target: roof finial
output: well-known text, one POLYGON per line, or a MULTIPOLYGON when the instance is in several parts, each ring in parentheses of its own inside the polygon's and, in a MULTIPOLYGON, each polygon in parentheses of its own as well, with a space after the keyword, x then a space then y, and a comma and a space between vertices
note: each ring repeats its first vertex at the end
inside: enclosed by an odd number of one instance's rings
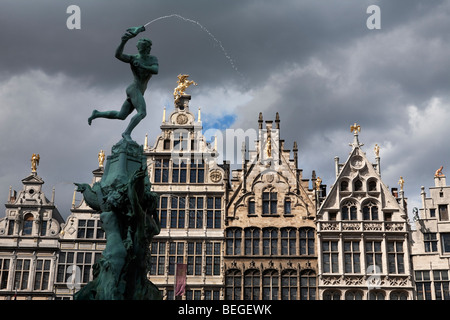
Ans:
POLYGON ((355 122, 354 124, 350 126, 350 131, 353 132, 356 136, 361 130, 361 128, 359 124, 358 126, 355 122))
POLYGON ((379 156, 380 148, 378 144, 375 144, 374 149, 375 156, 378 158, 379 156))
POLYGON ((404 180, 402 176, 400 176, 400 178, 398 182, 398 183, 400 186, 400 190, 403 191, 405 181, 404 180))
POLYGON ((98 158, 99 168, 103 168, 104 164, 105 156, 105 154, 103 150, 99 150, 101 151, 98 154, 98 158))
POLYGON ((31 158, 31 165, 32 173, 36 173, 37 169, 37 167, 39 164, 40 158, 39 154, 34 154, 34 152, 31 158))
POLYGON ((148 149, 148 134, 146 133, 144 140, 144 149, 148 149))
POLYGON ((259 114, 258 121, 259 129, 262 129, 263 117, 263 115, 261 111, 259 114))
POLYGON ((363 146, 363 144, 359 143, 358 134, 361 130, 361 129, 360 125, 357 125, 356 121, 354 124, 350 126, 350 131, 354 133, 354 140, 352 144, 349 145, 353 147, 353 148, 363 146))

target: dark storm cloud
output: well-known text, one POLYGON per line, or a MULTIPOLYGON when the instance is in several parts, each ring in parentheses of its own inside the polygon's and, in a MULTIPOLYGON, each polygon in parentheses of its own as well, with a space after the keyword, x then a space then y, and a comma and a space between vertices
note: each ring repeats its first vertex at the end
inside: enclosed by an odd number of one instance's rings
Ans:
MULTIPOLYGON (((161 16, 177 13, 202 24, 222 43, 238 69, 246 78, 248 86, 261 84, 272 74, 292 62, 303 63, 313 56, 326 54, 336 47, 350 46, 355 39, 367 35, 365 10, 371 1, 285 1, 281 3, 273 1, 126 1, 77 1, 73 3, 66 1, 42 1, 32 4, 21 0, 4 2, 0 15, 3 42, 8 45, 0 64, 3 73, 14 73, 29 69, 39 68, 49 73, 62 72, 72 76, 91 80, 93 85, 103 86, 121 83, 126 66, 115 60, 113 54, 121 35, 128 26, 140 25, 161 16), (67 18, 66 9, 69 4, 78 4, 81 9, 81 30, 71 31, 64 26, 67 18)), ((160 80, 156 85, 168 86, 174 75, 183 72, 191 74, 206 85, 221 83, 243 87, 242 79, 234 70, 215 41, 197 25, 175 18, 169 18, 150 25, 143 36, 152 38, 154 44, 153 53, 159 57, 161 66, 160 80)), ((428 12, 433 6, 412 1, 389 1, 383 4, 383 26, 394 26, 428 12)), ((135 52, 135 42, 131 41, 125 50, 135 52)))

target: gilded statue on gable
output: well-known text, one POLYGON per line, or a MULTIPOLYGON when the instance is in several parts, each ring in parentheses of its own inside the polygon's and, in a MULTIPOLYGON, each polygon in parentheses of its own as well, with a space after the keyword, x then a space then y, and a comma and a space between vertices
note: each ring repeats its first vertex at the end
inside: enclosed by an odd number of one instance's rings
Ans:
POLYGON ((189 75, 185 74, 181 74, 177 76, 178 79, 177 84, 178 84, 173 93, 174 97, 174 102, 176 106, 179 103, 181 96, 185 94, 185 90, 191 85, 197 86, 196 85, 198 84, 192 80, 188 80, 189 75))

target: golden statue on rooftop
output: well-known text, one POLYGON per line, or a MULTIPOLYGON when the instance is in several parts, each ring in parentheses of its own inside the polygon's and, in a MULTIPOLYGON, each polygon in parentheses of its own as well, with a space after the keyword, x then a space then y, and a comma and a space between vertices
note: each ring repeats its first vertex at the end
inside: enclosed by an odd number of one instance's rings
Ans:
POLYGON ((354 124, 350 126, 350 131, 354 133, 360 132, 361 130, 361 128, 359 124, 358 126, 355 122, 354 124))
POLYGON ((446 176, 442 173, 443 167, 442 165, 437 171, 436 169, 435 176, 436 177, 442 177, 446 176))
POLYGON ((400 176, 400 178, 398 182, 398 183, 400 186, 400 190, 403 191, 405 181, 404 180, 402 176, 400 176))
POLYGON ((105 154, 103 150, 100 150, 99 154, 98 152, 98 156, 99 168, 102 168, 104 166, 105 154))
POLYGON ((380 148, 378 144, 375 144, 374 151, 376 157, 379 157, 380 148))
POLYGON ((178 78, 177 84, 178 84, 173 93, 175 105, 177 105, 181 97, 181 96, 185 94, 185 90, 191 85, 197 86, 196 85, 198 84, 191 80, 186 79, 190 76, 186 74, 180 74, 176 77, 178 78))
POLYGON ((267 136, 266 151, 267 157, 270 158, 272 157, 272 150, 271 139, 272 141, 270 132, 269 130, 267 136))
POLYGON ((322 184, 322 179, 319 177, 318 176, 315 182, 315 188, 313 189, 317 190, 320 190, 321 182, 322 184))
POLYGON ((31 158, 31 166, 32 172, 36 172, 37 168, 37 167, 39 164, 40 157, 39 154, 34 154, 34 152, 31 158))

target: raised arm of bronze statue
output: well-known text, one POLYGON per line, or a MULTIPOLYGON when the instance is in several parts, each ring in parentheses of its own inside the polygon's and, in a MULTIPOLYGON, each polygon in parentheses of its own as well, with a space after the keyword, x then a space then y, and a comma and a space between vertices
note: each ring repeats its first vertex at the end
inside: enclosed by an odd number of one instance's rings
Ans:
POLYGON ((123 54, 125 45, 129 39, 133 38, 139 33, 145 31, 145 26, 128 28, 125 34, 121 37, 121 42, 116 50, 115 57, 124 62, 129 63, 134 77, 133 83, 128 86, 126 90, 127 97, 119 111, 102 111, 94 110, 88 120, 90 126, 93 119, 100 118, 117 119, 124 120, 134 110, 138 111, 136 115, 132 117, 128 126, 121 136, 127 140, 131 140, 131 132, 136 126, 146 115, 146 104, 143 96, 149 81, 153 74, 157 74, 159 70, 159 65, 156 57, 150 55, 151 48, 152 44, 151 40, 143 38, 139 40, 137 44, 138 54, 134 55, 123 54))

